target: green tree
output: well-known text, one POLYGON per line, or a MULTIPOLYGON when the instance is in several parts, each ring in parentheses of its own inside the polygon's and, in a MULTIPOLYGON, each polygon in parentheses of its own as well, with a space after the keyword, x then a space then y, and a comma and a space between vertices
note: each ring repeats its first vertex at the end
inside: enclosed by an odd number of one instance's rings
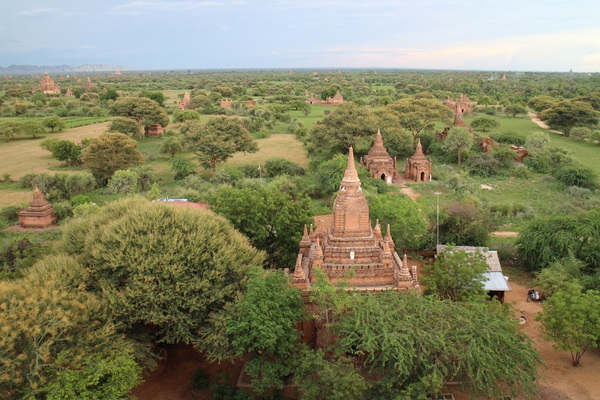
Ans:
POLYGON ((539 118, 548 124, 551 129, 561 130, 568 137, 571 129, 576 126, 592 126, 597 124, 600 120, 600 113, 594 110, 589 103, 578 101, 565 100, 546 110, 539 113, 539 118))
POLYGON ((143 127, 159 124, 166 128, 169 122, 169 117, 161 106, 153 100, 146 98, 123 97, 116 100, 110 107, 109 111, 111 115, 126 117, 135 121, 137 125, 137 132, 140 138, 142 137, 144 131, 143 127))
POLYGON ((314 301, 318 309, 326 310, 328 318, 322 323, 334 333, 337 340, 331 348, 335 355, 353 357, 369 385, 367 392, 372 398, 399 398, 422 399, 441 390, 444 381, 457 380, 470 390, 474 397, 511 396, 522 395, 531 399, 536 393, 537 364, 541 361, 526 335, 520 333, 512 316, 502 310, 500 305, 488 302, 468 303, 444 301, 410 292, 359 293, 340 288, 333 292, 318 285, 313 287, 314 301), (486 368, 486 374, 481 373, 482 368, 486 368))
POLYGON ((96 187, 96 182, 92 174, 86 172, 77 173, 68 175, 65 180, 65 187, 69 197, 73 197, 78 195, 82 195, 88 193, 96 187))
POLYGON ((87 398, 105 398, 103 394, 114 393, 116 398, 126 398, 127 393, 141 380, 141 368, 137 366, 134 357, 146 356, 138 352, 139 348, 117 331, 117 327, 111 319, 102 297, 85 291, 82 282, 89 274, 73 257, 58 255, 45 258, 30 269, 22 279, 12 282, 0 282, 0 315, 3 333, 0 337, 0 398, 6 399, 23 398, 66 398, 59 395, 77 386, 87 398), (116 385, 111 388, 106 387, 108 381, 116 385), (110 366, 99 371, 101 365, 110 366))
POLYGON ((196 167, 191 161, 186 158, 181 156, 170 158, 169 162, 171 170, 175 173, 174 180, 176 181, 185 179, 188 176, 192 175, 196 173, 196 167))
POLYGON ((252 379, 253 390, 258 393, 263 393, 274 383, 282 387, 286 376, 291 373, 292 357, 295 352, 300 334, 296 327, 306 316, 301 292, 290 285, 288 277, 281 271, 264 270, 255 266, 249 270, 246 291, 243 296, 224 308, 220 313, 211 315, 208 327, 201 330, 199 340, 194 343, 199 350, 206 352, 207 358, 212 361, 219 361, 240 359, 249 354, 253 355, 246 365, 246 371, 252 379))
POLYGON ((488 269, 486 258, 481 252, 468 252, 461 250, 455 250, 451 247, 447 247, 444 251, 437 255, 435 262, 433 264, 424 266, 424 276, 422 280, 425 287, 427 287, 427 293, 433 294, 437 295, 440 299, 447 299, 453 301, 470 301, 478 298, 481 299, 485 295, 484 286, 484 279, 483 275, 488 269))
POLYGON ((548 266, 535 274, 535 285, 541 289, 546 297, 550 297, 555 293, 564 289, 569 285, 575 283, 580 283, 585 265, 583 261, 577 259, 571 255, 570 255, 562 259, 554 261, 548 266))
POLYGON ((389 223, 391 235, 394 241, 396 251, 400 254, 407 251, 422 248, 427 240, 427 225, 425 220, 421 217, 416 203, 407 196, 402 194, 394 193, 389 194, 382 194, 368 197, 369 206, 371 219, 377 219, 381 225, 382 234, 385 235, 387 226, 389 223))
POLYGON ((165 106, 165 99, 166 101, 165 95, 161 92, 154 92, 148 91, 143 93, 142 97, 144 97, 150 99, 154 101, 159 105, 164 108, 165 106))
POLYGON ((310 134, 310 146, 309 151, 318 153, 320 152, 329 155, 339 152, 346 153, 349 147, 362 147, 367 148, 375 136, 377 128, 374 123, 370 113, 365 108, 360 107, 353 103, 344 103, 336 108, 312 127, 310 134))
POLYGON ((82 162, 80 161, 82 148, 73 142, 68 140, 63 140, 54 138, 42 141, 40 144, 41 147, 51 152, 53 157, 59 161, 63 161, 68 165, 78 165, 82 162))
POLYGON ((473 135, 463 128, 457 127, 452 127, 443 143, 443 147, 446 152, 456 152, 458 160, 458 164, 461 165, 461 157, 464 152, 469 150, 473 144, 473 135))
POLYGON ((134 120, 127 118, 122 117, 120 118, 116 118, 112 120, 107 129, 110 132, 117 132, 125 134, 134 136, 139 134, 139 129, 138 125, 134 120))
POLYGON ((91 139, 89 145, 82 150, 81 159, 91 171, 95 178, 101 182, 106 183, 111 176, 118 170, 142 164, 144 158, 137 148, 137 142, 121 133, 114 133, 109 132, 101 134, 98 138, 91 139))
POLYGON ((18 122, 7 122, 0 124, 0 133, 4 136, 8 138, 14 138, 15 135, 18 135, 23 133, 23 129, 22 125, 18 122))
POLYGON ((168 137, 163 140, 160 149, 160 153, 165 154, 170 154, 172 159, 177 153, 183 152, 183 144, 180 138, 173 137, 168 137))
POLYGON ((58 116, 48 116, 42 120, 42 125, 46 127, 51 129, 52 132, 56 131, 54 130, 62 131, 66 126, 63 120, 58 116))
POLYGON ((129 169, 127 170, 119 170, 114 173, 109 180, 107 187, 112 193, 119 194, 123 193, 123 194, 127 195, 135 193, 138 191, 138 179, 139 177, 137 173, 129 169))
POLYGON ((473 119, 470 124, 470 127, 474 130, 482 132, 488 132, 493 129, 497 128, 501 125, 495 118, 487 116, 481 116, 473 119))
POLYGON ((435 99, 425 98, 414 98, 411 97, 402 99, 390 104, 386 108, 399 119, 401 126, 410 131, 413 137, 413 142, 416 144, 418 138, 423 131, 433 128, 433 122, 439 122, 448 123, 453 114, 451 110, 435 99))
MULTIPOLYGON (((487 214, 477 205, 467 202, 456 202, 445 205, 441 208, 439 218, 439 231, 440 243, 452 245, 481 246, 485 246, 490 232, 494 229, 494 225, 487 214)), ((436 226, 433 222, 430 226, 436 226)))
POLYGON ((596 208, 587 212, 571 215, 565 214, 535 218, 523 229, 518 238, 519 254, 525 266, 532 271, 536 271, 545 268, 554 261, 562 259, 572 254, 575 258, 583 261, 588 265, 598 265, 600 261, 600 209, 596 208))
POLYGON ((118 92, 114 89, 107 89, 99 95, 99 100, 102 102, 106 102, 109 100, 116 101, 119 96, 118 92))
POLYGON ((244 127, 241 120, 236 117, 228 117, 222 116, 210 118, 207 122, 203 123, 199 121, 189 121, 185 123, 181 130, 187 137, 191 147, 202 166, 215 172, 217 163, 225 161, 237 152, 256 152, 258 148, 253 138, 244 127))
POLYGON ((152 327, 152 331, 158 340, 166 343, 189 342, 197 338, 199 328, 205 324, 210 314, 219 310, 227 303, 237 298, 244 291, 249 265, 262 265, 264 255, 252 247, 246 238, 234 229, 225 219, 210 212, 203 212, 185 207, 175 207, 169 204, 151 203, 139 196, 132 196, 126 199, 106 205, 97 213, 85 219, 74 220, 64 228, 64 242, 61 250, 78 257, 90 275, 86 283, 89 291, 103 294, 109 303, 110 314, 129 331, 142 326, 152 327))
POLYGON ((173 121, 174 123, 183 122, 187 122, 185 121, 200 119, 200 114, 194 110, 176 110, 173 114, 173 121))
POLYGON ((514 118, 519 114, 523 114, 527 113, 527 109, 522 105, 518 104, 511 104, 505 107, 505 112, 510 115, 514 118))
POLYGON ((537 112, 540 112, 550 108, 558 104, 560 100, 550 96, 544 95, 540 95, 531 98, 528 102, 527 105, 533 109, 537 112))
POLYGON ((246 188, 241 189, 225 187, 218 191, 212 204, 216 212, 228 218, 236 228, 250 238, 251 243, 257 248, 267 253, 267 263, 270 268, 280 268, 293 267, 296 260, 298 245, 302 235, 304 225, 310 223, 309 202, 308 198, 303 198, 295 202, 290 195, 273 186, 265 186, 254 189, 246 188))
POLYGON ((528 151, 531 156, 536 156, 544 152, 548 145, 550 141, 548 134, 544 132, 534 132, 528 136, 524 146, 528 151))
POLYGON ((545 304, 543 313, 538 318, 542 323, 542 328, 548 339, 555 342, 555 347, 561 350, 569 351, 571 355, 573 366, 579 366, 580 360, 587 350, 597 347, 600 336, 600 292, 591 290, 583 292, 580 285, 572 283, 552 295, 545 304))
POLYGON ((21 123, 23 133, 26 134, 33 136, 34 138, 40 135, 42 135, 46 133, 46 131, 42 125, 42 124, 32 121, 27 121, 21 123))

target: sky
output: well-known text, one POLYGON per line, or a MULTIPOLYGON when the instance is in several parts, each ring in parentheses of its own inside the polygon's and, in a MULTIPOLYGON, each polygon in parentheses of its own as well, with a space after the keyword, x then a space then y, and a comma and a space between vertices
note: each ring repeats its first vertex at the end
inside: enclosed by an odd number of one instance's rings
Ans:
POLYGON ((600 72, 600 0, 586 0, 288 0, 0 0, 0 66, 6 67, 13 64, 60 65, 108 64, 144 69, 336 68, 399 68, 516 71, 600 72))

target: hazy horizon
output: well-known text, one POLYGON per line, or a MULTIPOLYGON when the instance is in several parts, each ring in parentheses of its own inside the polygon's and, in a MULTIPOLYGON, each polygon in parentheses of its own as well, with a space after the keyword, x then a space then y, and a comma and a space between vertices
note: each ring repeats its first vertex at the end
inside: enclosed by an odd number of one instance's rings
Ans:
POLYGON ((600 27, 597 23, 600 3, 578 0, 568 2, 549 0, 516 1, 426 0, 419 2, 380 0, 369 2, 350 0, 225 0, 108 0, 101 2, 74 0, 27 0, 0 5, 0 65, 67 65, 106 64, 132 67, 140 70, 271 69, 411 69, 473 71, 600 72, 600 27))

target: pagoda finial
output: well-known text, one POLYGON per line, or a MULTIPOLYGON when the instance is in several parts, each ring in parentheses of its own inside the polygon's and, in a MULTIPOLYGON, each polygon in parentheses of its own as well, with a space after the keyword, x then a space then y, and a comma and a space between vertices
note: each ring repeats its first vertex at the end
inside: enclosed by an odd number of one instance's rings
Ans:
POLYGON ((294 281, 298 282, 298 281, 302 282, 306 280, 306 278, 302 265, 302 256, 300 253, 297 257, 297 261, 295 267, 293 278, 294 281))
POLYGON ((314 235, 313 226, 314 225, 310 224, 310 228, 309 235, 310 238, 313 238, 314 235))
POLYGON ((353 149, 351 146, 349 149, 348 162, 346 171, 342 180, 342 186, 344 186, 344 183, 349 184, 356 184, 356 183, 360 184, 360 180, 357 173, 354 160, 354 154, 353 149))
POLYGON ((376 221, 376 222, 373 232, 374 236, 379 240, 382 240, 381 229, 378 218, 376 221))
POLYGON ((379 127, 378 129, 374 144, 374 147, 384 147, 382 138, 379 127))
POLYGON ((317 259, 322 260, 323 258, 323 252, 320 244, 320 240, 318 237, 317 240, 314 254, 314 258, 317 259))

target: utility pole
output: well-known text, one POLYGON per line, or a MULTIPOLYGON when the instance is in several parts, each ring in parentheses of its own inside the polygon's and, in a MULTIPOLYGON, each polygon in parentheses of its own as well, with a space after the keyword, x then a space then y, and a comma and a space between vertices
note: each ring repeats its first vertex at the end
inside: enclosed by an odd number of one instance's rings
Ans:
POLYGON ((433 193, 436 195, 436 246, 439 245, 439 195, 443 194, 442 193, 437 191, 433 193))

